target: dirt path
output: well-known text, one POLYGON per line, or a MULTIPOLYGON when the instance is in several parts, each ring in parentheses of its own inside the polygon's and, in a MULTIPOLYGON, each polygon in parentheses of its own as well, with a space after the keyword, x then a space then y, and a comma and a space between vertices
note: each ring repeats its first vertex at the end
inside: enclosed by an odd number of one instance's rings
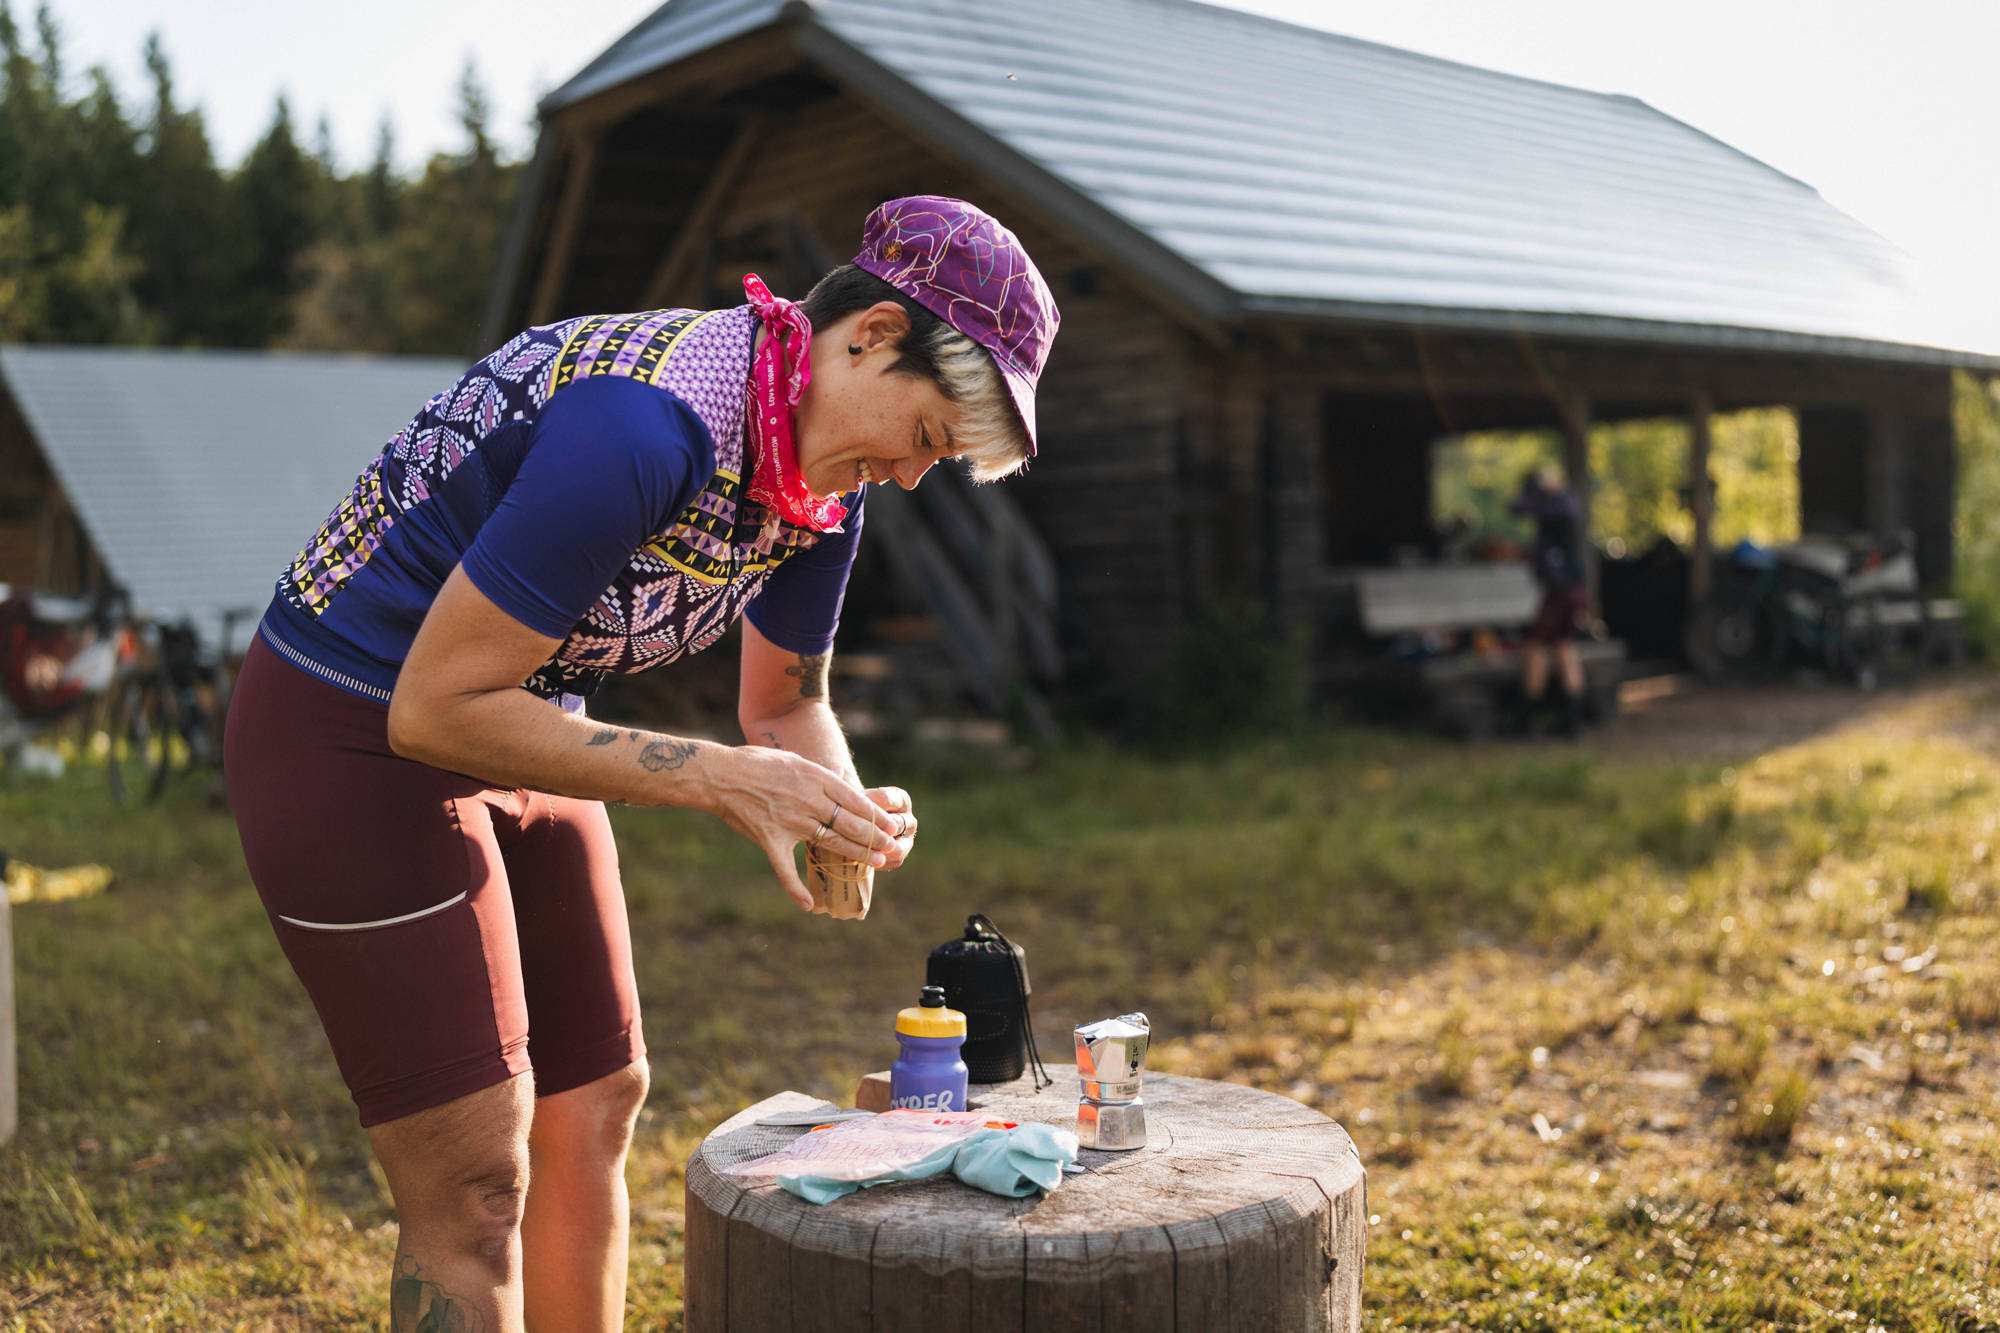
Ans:
MULTIPOLYGON (((1847 685, 1711 688, 1690 675, 1677 678, 1674 694, 1653 700, 1588 733, 1585 745, 1608 756, 1641 757, 1649 753, 1687 761, 1754 756, 1850 726, 1861 725, 1920 701, 1969 704, 1992 689, 1994 677, 1983 671, 1935 672, 1916 684, 1864 694, 1847 685)), ((2000 742, 2000 717, 1987 722, 1991 709, 1966 709, 2000 742)))

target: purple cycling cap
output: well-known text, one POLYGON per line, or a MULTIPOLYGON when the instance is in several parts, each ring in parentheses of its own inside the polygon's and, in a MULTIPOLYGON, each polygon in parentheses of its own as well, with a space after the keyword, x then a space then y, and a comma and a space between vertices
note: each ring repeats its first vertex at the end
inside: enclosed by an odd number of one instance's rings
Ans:
POLYGON ((852 262, 911 297, 992 354, 1027 432, 1030 457, 1036 452, 1035 390, 1061 317, 1047 283, 1014 234, 986 212, 961 200, 936 196, 914 196, 888 201, 872 211, 865 224, 862 250, 852 262))

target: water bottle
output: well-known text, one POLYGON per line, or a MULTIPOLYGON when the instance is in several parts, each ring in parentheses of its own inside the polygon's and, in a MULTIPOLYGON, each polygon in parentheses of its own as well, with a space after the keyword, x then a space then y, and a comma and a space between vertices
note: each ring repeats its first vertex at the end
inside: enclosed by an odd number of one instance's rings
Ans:
POLYGON ((961 1056, 967 1030, 966 1015, 946 1007, 943 987, 925 986, 920 993, 920 1005, 900 1010, 895 1024, 901 1051, 890 1070, 890 1108, 960 1112, 966 1110, 968 1069, 961 1056))

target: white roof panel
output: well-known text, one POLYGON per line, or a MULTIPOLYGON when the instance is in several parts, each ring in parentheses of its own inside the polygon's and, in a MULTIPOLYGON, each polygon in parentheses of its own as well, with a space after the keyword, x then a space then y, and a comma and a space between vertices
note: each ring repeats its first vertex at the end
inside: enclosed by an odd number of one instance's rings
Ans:
POLYGON ((82 347, 0 346, 0 374, 115 580, 132 592, 138 610, 167 619, 190 614, 207 629, 226 608, 263 609, 279 574, 385 444, 433 395, 452 386, 464 366, 448 359, 227 351, 82 347))

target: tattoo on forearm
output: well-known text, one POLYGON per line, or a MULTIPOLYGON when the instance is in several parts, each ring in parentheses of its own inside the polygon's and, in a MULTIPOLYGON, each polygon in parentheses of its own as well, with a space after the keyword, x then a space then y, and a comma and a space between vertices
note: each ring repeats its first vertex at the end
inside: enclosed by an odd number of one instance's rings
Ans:
POLYGON ((620 734, 617 729, 607 728, 598 731, 586 744, 591 747, 607 745, 617 740, 620 734))
POLYGON ((463 1298, 447 1292, 438 1284, 422 1277, 423 1267, 415 1256, 405 1253, 398 1256, 391 1289, 390 1333, 484 1333, 485 1326, 481 1313, 463 1298))
POLYGON ((827 686, 829 654, 798 654, 798 665, 785 668, 786 675, 799 679, 799 695, 804 698, 819 698, 827 696, 827 686))
POLYGON ((647 744, 637 761, 650 772, 657 772, 668 769, 678 770, 698 752, 698 746, 694 742, 667 738, 647 744))

